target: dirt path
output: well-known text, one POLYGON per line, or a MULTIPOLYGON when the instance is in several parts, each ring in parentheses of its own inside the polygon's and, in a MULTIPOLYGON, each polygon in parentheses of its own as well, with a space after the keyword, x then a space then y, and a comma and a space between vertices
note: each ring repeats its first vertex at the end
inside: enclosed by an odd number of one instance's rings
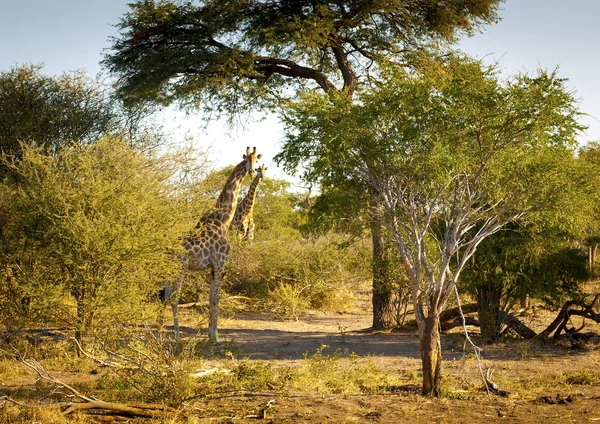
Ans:
POLYGON ((322 345, 328 345, 332 351, 338 349, 363 356, 419 358, 418 339, 408 334, 402 335, 383 332, 372 332, 367 330, 370 324, 370 317, 366 315, 348 314, 325 315, 315 313, 304 317, 298 321, 270 321, 259 315, 244 313, 222 321, 221 335, 224 340, 230 340, 239 347, 241 353, 250 359, 275 360, 301 360, 306 353, 311 354, 322 345))

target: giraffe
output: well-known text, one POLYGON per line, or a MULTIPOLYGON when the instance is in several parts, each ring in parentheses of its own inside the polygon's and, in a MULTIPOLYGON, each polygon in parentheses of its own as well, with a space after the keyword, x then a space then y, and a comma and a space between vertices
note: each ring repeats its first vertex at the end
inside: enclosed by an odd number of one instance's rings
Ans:
POLYGON ((179 338, 178 302, 182 284, 185 276, 185 271, 197 271, 211 266, 212 274, 210 283, 209 304, 209 320, 208 335, 210 340, 215 343, 219 342, 217 330, 218 324, 218 305, 223 274, 229 251, 229 243, 227 237, 227 232, 233 218, 242 181, 248 173, 253 174, 256 160, 263 155, 256 155, 256 146, 251 153, 248 146, 243 160, 237 165, 228 179, 214 207, 205 213, 196 226, 200 233, 185 237, 182 244, 186 251, 182 256, 184 271, 178 282, 172 287, 165 283, 165 299, 173 294, 172 309, 174 320, 175 337, 179 338))
POLYGON ((238 204, 231 224, 231 228, 236 230, 240 234, 241 238, 251 241, 254 237, 254 230, 255 226, 253 218, 253 207, 256 199, 257 187, 264 177, 264 174, 267 168, 263 164, 256 169, 257 173, 256 177, 252 182, 246 195, 238 204))

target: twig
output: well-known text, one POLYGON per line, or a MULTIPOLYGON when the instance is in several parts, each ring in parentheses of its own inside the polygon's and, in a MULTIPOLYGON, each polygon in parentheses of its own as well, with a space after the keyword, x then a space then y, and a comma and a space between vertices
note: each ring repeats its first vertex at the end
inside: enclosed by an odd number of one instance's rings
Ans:
POLYGON ((232 372, 233 371, 229 370, 217 367, 216 367, 204 370, 200 370, 194 373, 188 374, 192 377, 199 378, 207 376, 212 374, 219 373, 228 374, 232 372))
POLYGON ((96 357, 85 351, 78 340, 75 338, 70 338, 76 345, 80 353, 89 359, 103 366, 114 368, 123 369, 138 369, 139 367, 128 366, 118 363, 107 361, 96 357))
POLYGON ((13 399, 8 396, 3 396, 1 397, 0 398, 0 407, 3 407, 9 403, 11 403, 15 405, 24 407, 28 406, 27 404, 17 401, 13 399))

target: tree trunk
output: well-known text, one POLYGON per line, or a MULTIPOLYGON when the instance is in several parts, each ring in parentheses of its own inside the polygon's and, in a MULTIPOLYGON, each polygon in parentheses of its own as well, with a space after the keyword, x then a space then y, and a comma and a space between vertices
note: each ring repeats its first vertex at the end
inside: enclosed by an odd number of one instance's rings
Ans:
POLYGON ((520 308, 524 310, 527 310, 529 307, 529 296, 528 294, 524 294, 520 296, 520 308))
POLYGON ((598 244, 594 243, 591 254, 591 265, 590 274, 594 275, 595 271, 595 266, 597 254, 598 244))
POLYGON ((76 312, 77 316, 76 323, 75 339, 83 346, 83 337, 85 330, 85 307, 84 298, 83 294, 79 293, 76 296, 76 308, 77 308, 76 312))
POLYGON ((501 316, 500 305, 502 290, 501 288, 493 287, 483 287, 477 289, 478 317, 482 339, 485 344, 493 343, 498 341, 500 335, 501 325, 501 316))
POLYGON ((442 357, 440 333, 440 326, 439 313, 432 309, 425 320, 424 324, 420 330, 420 352, 422 361, 423 373, 423 381, 422 394, 428 396, 439 397, 441 393, 440 385, 441 381, 441 363, 442 357))
POLYGON ((592 275, 594 274, 593 254, 593 248, 591 244, 588 247, 588 265, 591 276, 592 275))
POLYGON ((372 264, 373 278, 372 302, 373 308, 373 320, 372 329, 390 329, 394 326, 395 318, 395 310, 393 302, 393 294, 391 285, 389 281, 388 263, 385 252, 385 240, 382 233, 383 229, 379 223, 373 222, 371 226, 373 250, 373 266, 372 264))

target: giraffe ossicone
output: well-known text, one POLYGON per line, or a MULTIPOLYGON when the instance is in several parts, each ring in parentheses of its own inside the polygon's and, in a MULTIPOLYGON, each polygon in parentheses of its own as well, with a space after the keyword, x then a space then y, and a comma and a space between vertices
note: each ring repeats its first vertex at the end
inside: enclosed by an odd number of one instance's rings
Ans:
MULTIPOLYGON (((183 245, 186 251, 182 256, 184 270, 195 271, 211 267, 212 272, 210 284, 209 303, 209 317, 208 336, 211 341, 218 342, 218 306, 223 275, 229 252, 228 229, 233 219, 237 204, 240 187, 246 175, 253 174, 256 162, 262 155, 256 153, 256 147, 251 151, 248 146, 242 160, 234 169, 214 206, 201 217, 197 225, 198 233, 184 238, 183 245)), ((185 274, 183 271, 181 277, 173 287, 165 286, 166 298, 172 293, 173 297, 171 303, 174 320, 175 337, 179 338, 178 301, 185 274)))

